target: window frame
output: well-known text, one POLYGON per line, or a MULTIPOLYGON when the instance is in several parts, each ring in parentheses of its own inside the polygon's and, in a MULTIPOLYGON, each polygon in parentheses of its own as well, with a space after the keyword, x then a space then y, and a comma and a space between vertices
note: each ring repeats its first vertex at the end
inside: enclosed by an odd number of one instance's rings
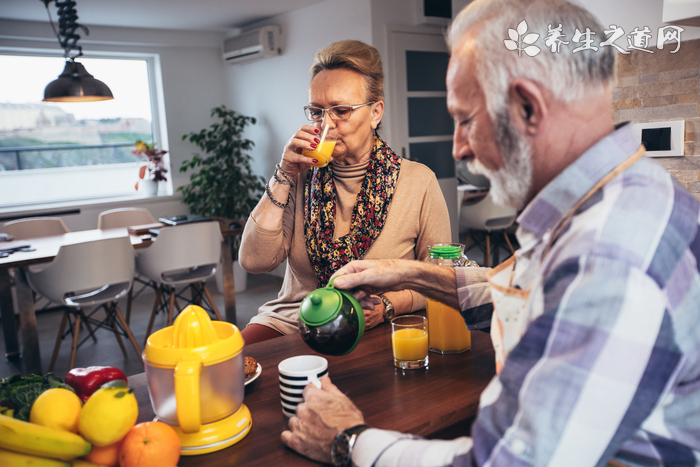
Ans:
MULTIPOLYGON (((160 58, 159 53, 91 50, 88 48, 83 54, 81 58, 95 59, 130 60, 146 60, 151 113, 151 131, 153 135, 153 140, 158 142, 160 148, 169 150, 168 136, 165 111, 165 105, 160 58)), ((45 208, 49 206, 78 206, 97 203, 106 203, 128 199, 143 199, 148 197, 135 192, 132 196, 126 193, 100 196, 87 194, 83 197, 75 197, 54 201, 50 200, 32 201, 26 203, 4 204, 0 201, 0 212, 17 210, 28 211, 45 208)), ((39 57, 50 57, 63 58, 63 51, 54 49, 15 47, 0 46, 0 55, 4 55, 39 57)), ((173 179, 171 175, 165 183, 165 192, 154 197, 173 196, 173 179)), ((170 152, 165 157, 166 167, 171 168, 170 152)), ((58 170, 62 168, 53 168, 51 169, 34 169, 37 170, 58 170)), ((97 80, 102 78, 96 75, 97 80)), ((122 164, 108 164, 112 165, 124 165, 122 164)))

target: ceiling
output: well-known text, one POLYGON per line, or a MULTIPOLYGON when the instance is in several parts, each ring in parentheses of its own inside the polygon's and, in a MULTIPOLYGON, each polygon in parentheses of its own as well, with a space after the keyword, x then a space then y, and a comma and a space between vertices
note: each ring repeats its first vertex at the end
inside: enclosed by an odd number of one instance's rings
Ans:
MULTIPOLYGON (((324 0, 79 0, 76 6, 80 24, 93 25, 167 29, 202 30, 223 30, 243 27, 261 20, 318 3, 324 0)), ((48 17, 42 0, 0 0, 0 18, 16 20, 47 21, 48 17)), ((57 20, 57 8, 52 2, 49 7, 54 21, 57 20)))

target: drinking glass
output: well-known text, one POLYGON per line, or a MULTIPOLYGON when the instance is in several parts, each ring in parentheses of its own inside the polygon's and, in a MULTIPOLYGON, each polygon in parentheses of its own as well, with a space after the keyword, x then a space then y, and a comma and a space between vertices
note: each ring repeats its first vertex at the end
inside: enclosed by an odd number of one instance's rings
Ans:
POLYGON ((428 349, 428 342, 427 321, 425 317, 416 315, 410 315, 406 316, 400 316, 392 319, 392 344, 394 360, 394 364, 397 368, 406 369, 417 369, 427 367, 429 362, 428 349))
POLYGON ((312 150, 303 150, 301 155, 311 158, 318 160, 317 164, 310 164, 315 167, 324 167, 328 165, 334 150, 337 140, 337 130, 326 125, 321 132, 320 137, 319 135, 320 143, 312 150))

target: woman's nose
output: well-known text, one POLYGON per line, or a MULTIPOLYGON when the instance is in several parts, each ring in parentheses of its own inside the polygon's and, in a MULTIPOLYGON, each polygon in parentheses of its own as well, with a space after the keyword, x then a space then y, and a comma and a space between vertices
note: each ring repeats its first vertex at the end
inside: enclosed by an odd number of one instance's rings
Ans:
POLYGON ((328 126, 332 129, 336 126, 335 122, 332 117, 330 110, 326 109, 328 110, 324 110, 323 119, 322 125, 323 127, 328 126))

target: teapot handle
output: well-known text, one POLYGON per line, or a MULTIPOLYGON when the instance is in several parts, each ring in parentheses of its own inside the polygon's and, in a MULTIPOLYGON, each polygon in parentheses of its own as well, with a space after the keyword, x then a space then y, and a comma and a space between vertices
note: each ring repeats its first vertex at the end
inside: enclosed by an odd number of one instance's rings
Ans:
POLYGON ((335 279, 336 279, 341 276, 335 276, 331 278, 326 286, 328 289, 334 288, 334 284, 333 286, 335 279))
POLYGON ((200 377, 201 365, 201 361, 187 360, 181 360, 176 364, 174 378, 177 413, 178 422, 181 430, 185 433, 194 433, 199 431, 201 427, 200 377))

